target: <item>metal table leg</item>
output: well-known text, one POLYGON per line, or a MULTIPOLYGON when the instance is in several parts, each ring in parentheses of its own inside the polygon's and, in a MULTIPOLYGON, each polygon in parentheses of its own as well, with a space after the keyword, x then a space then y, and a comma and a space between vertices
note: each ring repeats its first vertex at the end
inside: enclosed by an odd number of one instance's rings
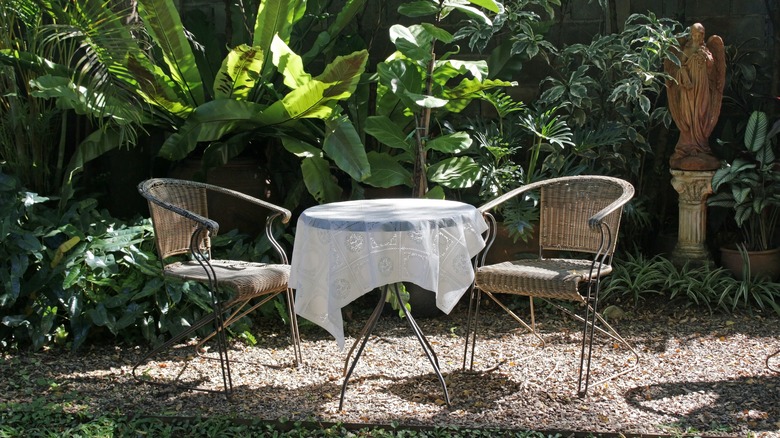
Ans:
MULTIPOLYGON (((345 362, 345 375, 340 397, 339 410, 342 410, 347 385, 350 377, 364 349, 367 342, 379 319, 387 297, 389 286, 383 286, 378 304, 358 337, 353 344, 348 353, 345 362), (349 361, 359 342, 360 345, 350 367, 349 361)), ((447 405, 451 406, 450 399, 444 378, 440 371, 438 359, 432 347, 407 308, 402 305, 403 312, 408 322, 433 368, 442 387, 447 405)), ((394 285, 394 292, 399 303, 403 303, 399 289, 397 285, 394 285)))

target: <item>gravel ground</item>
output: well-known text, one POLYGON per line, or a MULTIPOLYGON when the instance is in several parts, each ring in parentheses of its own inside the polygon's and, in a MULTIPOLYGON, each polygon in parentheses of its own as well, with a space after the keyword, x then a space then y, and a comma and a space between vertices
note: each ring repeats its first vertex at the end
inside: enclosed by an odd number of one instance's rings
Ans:
MULTIPOLYGON (((53 399, 73 399, 73 409, 133 414, 186 416, 230 413, 239 418, 283 419, 351 423, 453 426, 635 434, 676 434, 695 432, 710 436, 780 436, 780 375, 765 366, 766 355, 780 348, 780 317, 766 313, 726 315, 660 306, 654 309, 628 312, 614 325, 640 354, 640 369, 595 387, 583 398, 576 397, 576 366, 579 351, 578 324, 558 311, 537 308, 537 326, 548 344, 538 347, 536 340, 492 305, 485 310, 474 373, 461 370, 464 342, 465 306, 460 305, 450 314, 417 321, 435 349, 452 399, 452 407, 447 407, 437 378, 407 324, 389 311, 382 317, 349 383, 343 411, 338 409, 344 359, 348 350, 340 351, 331 336, 313 324, 302 324, 304 366, 292 368, 292 353, 281 321, 262 322, 257 328, 258 346, 251 347, 235 342, 231 350, 235 392, 230 403, 219 395, 137 383, 130 375, 131 365, 142 349, 107 345, 91 347, 78 355, 52 351, 22 355, 5 355, 0 370, 0 400, 23 401, 45 394, 53 399)), ((597 344, 594 376, 632 364, 631 354, 609 341, 597 344)), ((346 311, 345 334, 357 336, 372 307, 360 301, 346 311)), ((148 364, 143 370, 150 378, 162 378, 177 372, 181 361, 174 356, 148 364)), ((198 357, 186 368, 183 379, 208 379, 219 366, 213 361, 198 357)))

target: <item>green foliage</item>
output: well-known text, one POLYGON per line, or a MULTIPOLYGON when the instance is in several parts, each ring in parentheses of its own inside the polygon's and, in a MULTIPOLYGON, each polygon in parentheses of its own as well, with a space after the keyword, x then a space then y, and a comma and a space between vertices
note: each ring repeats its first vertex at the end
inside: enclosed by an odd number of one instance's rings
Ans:
MULTIPOLYGON (((45 58, 45 53, 2 50, 0 60, 18 66, 20 59, 31 59, 28 68, 41 74, 32 82, 33 94, 56 100, 59 106, 86 115, 103 127, 78 146, 65 176, 67 181, 90 160, 116 147, 135 144, 138 132, 155 125, 169 134, 158 154, 165 159, 178 161, 200 148, 205 168, 220 165, 239 153, 253 140, 271 138, 283 141, 286 149, 300 157, 304 179, 313 196, 322 202, 335 200, 341 192, 327 164, 331 162, 358 182, 366 177, 368 167, 364 149, 352 124, 343 122, 339 104, 351 95, 364 69, 368 54, 364 49, 323 61, 326 66, 320 75, 313 76, 305 70, 304 62, 313 60, 327 46, 317 45, 302 58, 289 47, 292 30, 304 14, 305 3, 289 1, 261 1, 256 14, 240 14, 247 21, 241 26, 254 30, 245 43, 233 45, 218 65, 209 65, 210 57, 222 52, 222 45, 204 49, 184 27, 173 0, 139 0, 137 10, 123 9, 112 3, 110 8, 101 0, 87 0, 75 8, 56 2, 44 2, 44 10, 53 24, 41 27, 50 48, 77 47, 70 58, 61 63, 45 58), (327 172, 307 172, 313 167, 302 165, 311 160, 324 161, 327 172), (135 21, 132 32, 126 21, 135 21)), ((339 32, 364 4, 364 0, 350 0, 323 37, 336 37, 327 32, 339 32)), ((259 142, 263 147, 278 146, 279 142, 259 142)))
POLYGON ((649 258, 639 253, 627 253, 615 260, 612 274, 604 280, 600 297, 608 302, 631 300, 636 307, 650 295, 661 295, 671 300, 707 308, 710 312, 719 309, 725 312, 732 312, 739 308, 749 310, 755 307, 762 309, 769 307, 780 315, 780 283, 775 283, 765 279, 755 279, 737 280, 725 269, 708 264, 698 265, 687 263, 677 266, 669 259, 659 254, 649 258))
POLYGON ((649 294, 661 295, 664 289, 668 273, 669 261, 661 256, 655 256, 649 259, 641 253, 629 253, 620 259, 615 261, 612 274, 604 282, 600 298, 604 300, 617 299, 630 299, 636 307, 649 294))
POLYGON ((429 192, 429 181, 445 188, 459 189, 470 187, 477 181, 480 169, 472 158, 462 154, 473 142, 466 132, 434 129, 444 122, 443 117, 448 114, 461 112, 473 100, 481 97, 484 90, 514 85, 510 82, 489 79, 486 60, 475 61, 455 59, 456 50, 438 56, 437 44, 448 45, 454 41, 453 35, 439 27, 440 21, 455 10, 477 20, 490 21, 483 10, 498 11, 498 5, 492 0, 472 0, 461 2, 441 2, 426 0, 400 5, 399 13, 414 18, 434 16, 433 23, 424 22, 407 26, 396 24, 390 27, 390 39, 397 51, 376 67, 378 80, 375 115, 366 118, 365 132, 375 138, 383 147, 368 154, 373 174, 364 181, 376 187, 411 186, 413 196, 442 196, 442 190, 429 192))
POLYGON ((577 155, 591 162, 591 166, 596 172, 622 176, 633 181, 641 174, 645 155, 651 151, 649 133, 652 128, 662 123, 669 127, 671 120, 666 108, 653 102, 662 94, 666 77, 662 68, 662 61, 671 55, 669 48, 677 44, 676 34, 682 26, 673 20, 650 15, 633 14, 628 18, 621 33, 595 36, 590 44, 574 44, 563 48, 551 62, 556 74, 545 79, 538 105, 559 108, 565 115, 565 119, 577 134, 574 140, 577 155))
POLYGON ((42 73, 25 67, 39 63, 37 58, 24 54, 35 53, 53 60, 61 60, 67 56, 68 50, 49 51, 44 48, 44 38, 39 29, 44 25, 41 10, 29 1, 9 0, 0 3, 0 162, 5 162, 8 170, 18 176, 30 189, 47 196, 59 194, 66 163, 66 144, 69 122, 68 111, 56 105, 55 101, 35 95, 32 85, 42 73))
MULTIPOLYGON (((52 201, 22 188, 17 180, 0 172, 0 283, 3 287, 0 291, 0 346, 30 347, 36 349, 54 343, 61 345, 69 343, 72 349, 77 349, 91 337, 112 336, 131 344, 143 340, 156 344, 168 334, 177 332, 201 315, 212 310, 207 288, 195 283, 178 284, 163 281, 159 261, 155 254, 151 222, 147 219, 139 219, 131 223, 124 223, 97 209, 97 201, 89 199, 67 203, 63 214, 52 205, 52 201)), ((249 245, 236 231, 213 238, 214 255, 263 260, 270 245, 265 239, 249 245)))
POLYGON ((780 172, 777 168, 775 147, 776 136, 780 131, 780 120, 770 129, 767 115, 760 111, 754 111, 749 118, 740 152, 730 164, 717 170, 712 179, 712 187, 715 194, 708 199, 708 205, 733 209, 735 223, 742 231, 743 241, 740 245, 749 250, 770 250, 776 244, 774 236, 780 222, 780 172))

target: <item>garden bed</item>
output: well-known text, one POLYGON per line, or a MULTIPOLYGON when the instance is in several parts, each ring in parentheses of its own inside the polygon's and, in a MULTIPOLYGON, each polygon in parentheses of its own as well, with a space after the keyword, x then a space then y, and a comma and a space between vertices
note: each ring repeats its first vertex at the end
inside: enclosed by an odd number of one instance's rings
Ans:
MULTIPOLYGON (((780 375, 765 368, 765 356, 780 348, 780 317, 765 313, 725 315, 662 306, 624 314, 615 326, 641 354, 640 369, 610 382, 592 387, 585 398, 576 397, 576 367, 579 349, 578 325, 558 312, 537 308, 537 324, 548 345, 535 347, 535 338, 519 328, 492 306, 487 308, 479 342, 475 373, 461 371, 464 341, 465 306, 459 306, 450 315, 418 321, 437 352, 452 400, 451 408, 444 404, 440 385, 408 326, 391 313, 382 318, 351 379, 343 411, 338 410, 343 362, 347 349, 340 351, 331 337, 314 324, 302 325, 304 367, 291 368, 292 350, 285 337, 285 326, 279 321, 264 322, 257 330, 257 346, 235 343, 231 351, 235 392, 230 403, 221 395, 159 387, 134 381, 129 370, 143 349, 108 345, 89 347, 77 355, 52 350, 31 354, 5 354, 0 371, 0 390, 6 402, 28 402, 42 396, 54 401, 65 401, 68 409, 91 413, 116 412, 125 414, 180 417, 230 415, 238 419, 289 420, 420 426, 445 426, 660 435, 690 433, 712 436, 777 436, 780 429, 780 375)), ((598 343, 596 357, 608 359, 607 367, 622 367, 630 364, 630 354, 610 343, 598 343)), ((344 324, 347 336, 357 336, 371 306, 355 306, 344 324)), ((149 363, 142 371, 152 379, 177 372, 176 359, 149 363)), ((185 378, 202 378, 219 365, 199 357, 186 369, 185 378)), ((211 379, 218 389, 220 380, 211 379)))

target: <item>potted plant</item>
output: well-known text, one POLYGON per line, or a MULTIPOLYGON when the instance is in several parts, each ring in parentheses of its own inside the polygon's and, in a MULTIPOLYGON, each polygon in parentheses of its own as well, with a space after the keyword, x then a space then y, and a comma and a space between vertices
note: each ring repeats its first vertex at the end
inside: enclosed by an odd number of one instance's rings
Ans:
POLYGON ((780 249, 775 238, 780 218, 780 167, 776 160, 776 145, 775 136, 780 130, 780 121, 775 122, 769 130, 768 116, 763 112, 755 110, 750 116, 746 127, 742 149, 738 150, 734 159, 730 164, 716 171, 712 180, 712 187, 715 194, 708 200, 708 205, 733 209, 735 223, 739 228, 742 239, 729 247, 721 248, 721 263, 741 279, 749 276, 741 270, 744 264, 749 268, 752 276, 767 275, 774 279, 780 278, 780 249))

